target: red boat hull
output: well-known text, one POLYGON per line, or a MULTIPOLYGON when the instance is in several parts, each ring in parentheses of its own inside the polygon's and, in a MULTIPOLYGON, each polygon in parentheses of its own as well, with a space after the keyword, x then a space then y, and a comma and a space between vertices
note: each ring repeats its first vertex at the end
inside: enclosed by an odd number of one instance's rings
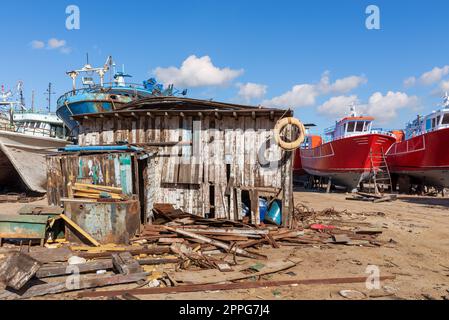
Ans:
POLYGON ((449 127, 431 132, 397 143, 391 147, 387 154, 387 160, 390 172, 399 175, 403 175, 418 179, 425 184, 441 187, 449 187, 449 153, 447 149, 447 144, 449 140, 449 127))
MULTIPOLYGON (((304 170, 311 175, 327 177, 331 178, 334 184, 346 186, 352 190, 358 187, 360 182, 367 178, 371 170, 371 163, 370 152, 386 152, 395 142, 395 138, 387 135, 379 134, 366 134, 335 140, 312 149, 301 149, 301 163, 304 170)), ((375 162, 374 167, 380 166, 378 162, 375 162)))

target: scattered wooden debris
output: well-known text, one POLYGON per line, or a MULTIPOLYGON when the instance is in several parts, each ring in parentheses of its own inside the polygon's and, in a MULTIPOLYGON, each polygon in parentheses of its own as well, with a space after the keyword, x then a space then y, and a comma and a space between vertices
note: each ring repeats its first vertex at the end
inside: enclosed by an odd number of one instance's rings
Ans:
POLYGON ((23 194, 9 193, 11 194, 0 195, 0 203, 29 203, 41 200, 45 198, 44 196, 40 196, 34 197, 23 194))
POLYGON ((6 287, 10 287, 16 290, 20 290, 36 273, 42 264, 28 255, 20 252, 14 252, 7 254, 4 258, 0 260, 0 288, 5 289, 6 287))
POLYGON ((99 200, 100 199, 111 199, 121 201, 127 200, 129 198, 122 193, 122 189, 120 188, 98 185, 86 184, 78 183, 73 184, 69 189, 73 191, 73 198, 95 199, 99 200))
MULTIPOLYGON (((357 283, 362 283, 366 281, 366 277, 350 277, 348 278, 338 278, 294 280, 272 281, 239 282, 238 283, 218 284, 192 285, 186 285, 174 287, 158 288, 149 288, 125 290, 87 292, 83 292, 77 295, 81 298, 92 297, 99 297, 118 296, 127 293, 135 295, 167 294, 187 292, 200 292, 209 291, 230 290, 249 289, 253 288, 276 287, 296 285, 327 285, 334 284, 357 283)), ((395 279, 395 276, 381 276, 379 280, 382 281, 395 279)))
MULTIPOLYGON (((341 219, 345 213, 330 209, 316 212, 300 205, 294 214, 292 226, 288 228, 271 225, 255 225, 227 220, 198 217, 175 208, 169 204, 157 204, 154 211, 155 217, 154 223, 144 226, 137 237, 131 240, 132 245, 101 244, 89 234, 61 212, 62 208, 50 207, 25 206, 21 210, 22 214, 34 217, 41 216, 53 220, 59 218, 81 235, 94 246, 84 246, 65 244, 63 248, 59 248, 62 240, 51 245, 57 249, 21 247, 13 252, 24 251, 38 261, 40 268, 28 274, 27 280, 14 287, 9 284, 7 288, 0 292, 0 299, 24 299, 37 296, 136 282, 143 294, 164 293, 191 292, 202 290, 229 290, 236 288, 257 288, 261 286, 279 286, 293 284, 316 284, 337 281, 350 281, 346 279, 325 279, 297 280, 292 282, 276 281, 260 281, 260 277, 290 269, 297 265, 300 261, 291 257, 275 258, 267 257, 262 250, 264 247, 280 248, 288 246, 324 246, 337 245, 374 247, 384 243, 376 238, 383 232, 380 228, 365 222, 341 219), (75 266, 81 275, 79 286, 65 288, 72 275, 72 266, 67 262, 74 257, 84 258, 75 266), (236 282, 251 278, 252 282, 236 282), (57 277, 62 280, 52 279, 57 277)), ((107 191, 76 183, 71 189, 74 194, 81 190, 97 194, 107 191)), ((133 290, 120 292, 113 296, 128 300, 135 300, 133 295, 142 294, 133 290)), ((119 196, 119 188, 106 190, 119 196)), ((81 204, 97 199, 79 199, 81 204)), ((0 247, 0 258, 3 251, 0 247)))
POLYGON ((0 299, 24 299, 51 294, 55 294, 86 289, 103 287, 108 286, 122 284, 131 283, 146 279, 148 273, 134 273, 136 274, 124 275, 99 275, 86 277, 82 276, 78 279, 73 279, 73 283, 68 284, 66 280, 58 282, 50 282, 42 284, 36 284, 33 286, 23 288, 21 291, 10 291, 8 290, 0 291, 0 299))
POLYGON ((397 195, 393 194, 389 195, 380 195, 367 193, 359 192, 357 194, 352 196, 353 197, 347 197, 346 200, 359 201, 363 201, 377 203, 387 202, 396 201, 397 199, 397 195))
POLYGON ((126 275, 134 273, 137 273, 142 272, 142 267, 141 269, 140 265, 137 260, 135 260, 131 254, 132 253, 126 252, 122 252, 124 253, 116 253, 112 254, 112 261, 114 268, 118 273, 126 275))

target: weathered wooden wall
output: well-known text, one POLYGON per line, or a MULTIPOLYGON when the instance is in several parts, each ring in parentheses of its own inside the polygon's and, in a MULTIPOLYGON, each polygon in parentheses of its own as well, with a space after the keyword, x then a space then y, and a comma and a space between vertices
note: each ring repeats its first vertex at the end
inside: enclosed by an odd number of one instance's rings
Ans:
MULTIPOLYGON (((79 145, 93 145, 112 144, 118 141, 126 141, 132 144, 142 144, 160 142, 192 141, 192 145, 161 147, 158 152, 148 158, 147 167, 143 170, 146 214, 151 215, 153 203, 171 203, 192 214, 201 215, 214 211, 216 218, 241 219, 241 190, 254 192, 270 191, 273 195, 279 191, 279 198, 283 199, 284 223, 292 209, 292 154, 280 149, 274 142, 274 128, 278 118, 274 117, 248 115, 242 116, 183 116, 179 114, 168 116, 149 116, 140 114, 134 117, 119 117, 89 118, 82 120, 79 141, 79 145), (279 166, 271 166, 280 160, 279 166)), ((258 223, 258 216, 253 213, 253 217, 258 223)))
POLYGON ((68 192, 67 183, 81 182, 99 185, 106 185, 116 187, 121 187, 124 193, 128 195, 134 194, 138 192, 136 185, 134 182, 136 174, 134 162, 135 158, 133 154, 127 153, 109 153, 109 154, 73 155, 53 155, 47 157, 47 196, 49 205, 61 205, 60 199, 68 196, 68 192))

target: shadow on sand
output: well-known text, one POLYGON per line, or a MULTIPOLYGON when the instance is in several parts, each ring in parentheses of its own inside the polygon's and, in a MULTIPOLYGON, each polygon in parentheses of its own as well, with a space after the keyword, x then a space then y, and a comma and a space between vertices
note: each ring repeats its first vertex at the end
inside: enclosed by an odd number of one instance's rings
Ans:
POLYGON ((410 203, 423 205, 432 206, 438 206, 446 208, 449 208, 449 198, 424 197, 422 196, 399 196, 399 198, 398 199, 404 202, 408 202, 410 203))

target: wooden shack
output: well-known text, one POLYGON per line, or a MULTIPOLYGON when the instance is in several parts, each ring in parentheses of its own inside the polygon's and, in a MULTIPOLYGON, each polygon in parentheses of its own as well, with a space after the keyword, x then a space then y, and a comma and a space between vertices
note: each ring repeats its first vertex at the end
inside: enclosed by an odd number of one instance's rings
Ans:
MULTIPOLYGON (((279 198, 282 202, 283 223, 288 224, 293 208, 292 179, 292 152, 282 150, 274 141, 274 129, 278 119, 291 116, 293 111, 222 103, 210 101, 173 97, 146 98, 109 113, 78 115, 72 117, 80 123, 79 146, 109 145, 125 143, 142 147, 145 151, 136 163, 137 176, 134 185, 138 186, 145 219, 149 221, 152 216, 153 205, 157 203, 169 203, 185 211, 196 215, 242 221, 244 213, 243 207, 248 206, 252 222, 259 223, 259 196, 270 200, 279 198)), ((288 135, 293 135, 292 130, 286 130, 288 135)))

